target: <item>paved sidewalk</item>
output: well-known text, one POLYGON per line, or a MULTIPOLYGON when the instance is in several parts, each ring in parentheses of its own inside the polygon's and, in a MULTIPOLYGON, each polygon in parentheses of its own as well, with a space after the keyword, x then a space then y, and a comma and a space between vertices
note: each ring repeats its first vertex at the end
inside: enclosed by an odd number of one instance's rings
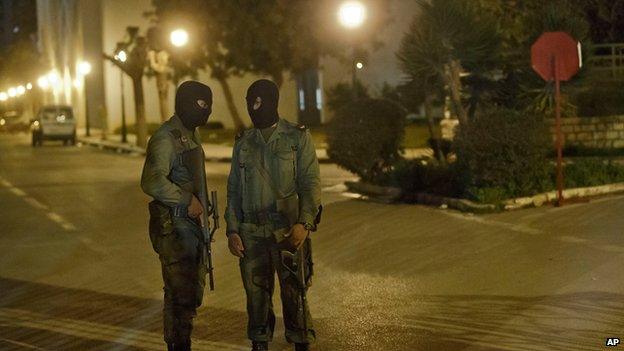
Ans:
MULTIPOLYGON (((128 143, 121 143, 121 135, 108 135, 106 140, 102 140, 101 133, 95 132, 89 137, 84 136, 84 133, 79 133, 78 141, 85 144, 105 149, 110 149, 119 152, 145 154, 145 149, 136 146, 136 136, 132 134, 128 134, 128 143)), ((228 145, 215 144, 209 143, 203 143, 205 154, 208 161, 228 162, 231 161, 232 147, 228 145)), ((404 150, 404 156, 409 159, 432 156, 432 149, 424 148, 414 148, 404 150)), ((316 148, 317 156, 320 162, 325 163, 331 162, 328 156, 326 148, 316 148)))

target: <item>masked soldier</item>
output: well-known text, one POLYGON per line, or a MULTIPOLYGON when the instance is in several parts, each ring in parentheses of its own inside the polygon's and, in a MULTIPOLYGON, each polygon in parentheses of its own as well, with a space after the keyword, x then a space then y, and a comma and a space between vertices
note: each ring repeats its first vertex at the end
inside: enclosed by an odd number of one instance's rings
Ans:
POLYGON ((302 126, 298 126, 279 118, 278 111, 279 90, 273 82, 260 79, 251 85, 247 93, 247 106, 254 128, 238 134, 234 147, 231 169, 228 180, 226 220, 229 248, 233 255, 240 257, 240 267, 247 298, 248 324, 247 332, 252 344, 252 350, 268 350, 268 342, 272 340, 275 321, 272 300, 275 273, 277 272, 280 288, 287 342, 295 344, 295 350, 309 350, 309 344, 315 340, 315 333, 305 296, 312 272, 309 232, 315 229, 320 208, 320 197, 321 193, 319 167, 310 133, 302 126))
POLYGON ((168 346, 168 350, 190 350, 191 342, 192 321, 202 301, 205 282, 206 267, 202 259, 202 252, 205 239, 202 235, 202 225, 206 225, 205 218, 207 194, 203 152, 197 127, 205 125, 212 111, 212 93, 209 87, 196 81, 186 81, 179 86, 175 99, 175 114, 159 128, 149 141, 141 182, 142 190, 154 199, 150 204, 150 238, 154 249, 159 255, 164 283, 164 339, 168 346), (199 155, 193 159, 202 161, 189 164, 193 154, 199 155))

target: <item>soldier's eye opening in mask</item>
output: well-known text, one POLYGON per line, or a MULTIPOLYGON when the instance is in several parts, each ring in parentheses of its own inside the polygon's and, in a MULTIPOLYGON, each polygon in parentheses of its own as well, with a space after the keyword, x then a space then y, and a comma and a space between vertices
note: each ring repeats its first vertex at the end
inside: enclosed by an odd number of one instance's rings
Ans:
POLYGON ((197 101, 197 105, 202 109, 207 110, 209 109, 209 105, 208 104, 205 100, 200 99, 198 100, 197 101))
POLYGON ((257 110, 261 107, 262 103, 262 98, 260 97, 256 97, 253 107, 253 110, 257 110))

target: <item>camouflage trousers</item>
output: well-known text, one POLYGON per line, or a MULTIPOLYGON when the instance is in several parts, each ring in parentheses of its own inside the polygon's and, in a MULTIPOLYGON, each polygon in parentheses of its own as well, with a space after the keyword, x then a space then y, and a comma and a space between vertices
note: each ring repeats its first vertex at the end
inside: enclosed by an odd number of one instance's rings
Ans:
POLYGON ((161 263, 164 286, 164 306, 163 310, 164 334, 164 340, 168 343, 180 343, 189 342, 193 326, 193 319, 196 315, 196 310, 202 303, 205 281, 206 269, 201 259, 202 247, 202 235, 200 227, 190 219, 179 217, 170 217, 169 221, 165 220, 158 224, 150 222, 150 236, 161 263), (157 235, 154 235, 155 227, 158 227, 157 235))
MULTIPOLYGON (((240 232, 244 247, 244 257, 240 259, 240 268, 247 299, 248 324, 247 331, 249 339, 255 341, 272 341, 275 321, 272 299, 274 289, 275 275, 277 273, 280 289, 286 340, 291 343, 312 343, 315 339, 315 332, 307 303, 302 309, 301 289, 296 279, 282 264, 280 250, 273 237, 273 224, 257 225, 249 223, 241 223, 240 232)), ((306 245, 296 253, 296 257, 307 254, 306 245)), ((310 277, 312 273, 308 270, 306 276, 310 277)))

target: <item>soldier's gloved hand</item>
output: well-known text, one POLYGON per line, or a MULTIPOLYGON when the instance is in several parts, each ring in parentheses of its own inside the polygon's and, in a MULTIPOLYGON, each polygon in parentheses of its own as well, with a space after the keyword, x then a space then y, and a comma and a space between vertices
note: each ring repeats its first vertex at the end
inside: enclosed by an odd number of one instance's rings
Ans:
POLYGON ((302 245, 310 232, 300 223, 296 223, 298 224, 293 225, 290 231, 290 234, 288 238, 290 245, 295 249, 299 249, 302 245))
POLYGON ((243 250, 244 252, 244 247, 241 239, 238 233, 230 233, 228 236, 228 246, 230 251, 233 255, 238 257, 240 258, 244 257, 243 250))
POLYGON ((200 216, 203 212, 203 208, 200 202, 197 198, 197 197, 193 195, 191 199, 191 202, 188 207, 188 216, 192 218, 196 218, 200 216))

